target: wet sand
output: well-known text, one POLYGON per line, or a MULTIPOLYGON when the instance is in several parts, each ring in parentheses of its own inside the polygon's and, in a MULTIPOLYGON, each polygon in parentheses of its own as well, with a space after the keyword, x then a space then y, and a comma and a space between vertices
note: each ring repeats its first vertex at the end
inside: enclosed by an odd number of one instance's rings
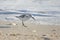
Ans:
POLYGON ((25 23, 25 24, 27 27, 22 26, 21 22, 19 23, 17 22, 0 21, 0 27, 2 27, 0 28, 0 40, 60 40, 60 25, 41 25, 41 24, 35 24, 35 23, 25 23), (8 29, 7 27, 9 27, 8 29), (7 27, 6 26, 7 26, 7 27), (6 28, 5 28, 6 27, 6 28))

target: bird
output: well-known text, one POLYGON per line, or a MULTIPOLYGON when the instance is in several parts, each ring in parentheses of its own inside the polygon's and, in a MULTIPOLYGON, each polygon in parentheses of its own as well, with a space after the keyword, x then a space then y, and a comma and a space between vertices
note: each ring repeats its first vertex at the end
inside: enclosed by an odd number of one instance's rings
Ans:
POLYGON ((35 20, 34 16, 33 18, 31 14, 23 14, 19 16, 14 16, 17 18, 21 20, 22 21, 22 25, 25 27, 27 27, 24 23, 24 21, 26 21, 30 19, 31 17, 34 21, 35 20))

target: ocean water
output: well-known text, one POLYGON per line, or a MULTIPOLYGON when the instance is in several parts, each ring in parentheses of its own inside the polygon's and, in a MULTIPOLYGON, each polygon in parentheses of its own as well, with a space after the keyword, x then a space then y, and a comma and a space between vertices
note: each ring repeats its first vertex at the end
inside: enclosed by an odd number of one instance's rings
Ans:
POLYGON ((16 11, 12 11, 14 12, 10 11, 0 11, 0 20, 7 21, 19 21, 19 19, 14 16, 19 16, 19 15, 28 13, 32 14, 32 16, 36 19, 35 22, 32 21, 34 20, 30 19, 31 23, 34 23, 36 22, 36 24, 41 23, 39 24, 48 25, 60 25, 60 11, 47 11, 44 13, 45 12, 40 12, 36 11, 38 12, 32 11, 20 10, 16 11))

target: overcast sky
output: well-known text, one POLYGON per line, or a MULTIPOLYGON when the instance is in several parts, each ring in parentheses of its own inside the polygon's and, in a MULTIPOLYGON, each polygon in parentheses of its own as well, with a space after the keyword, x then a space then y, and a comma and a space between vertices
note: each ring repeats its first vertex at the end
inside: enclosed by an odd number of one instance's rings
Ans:
POLYGON ((44 11, 48 10, 46 11, 60 11, 60 0, 0 0, 0 9, 18 9, 18 10, 22 9, 26 10, 24 9, 35 11, 35 10, 38 11, 42 11, 40 10, 44 11))

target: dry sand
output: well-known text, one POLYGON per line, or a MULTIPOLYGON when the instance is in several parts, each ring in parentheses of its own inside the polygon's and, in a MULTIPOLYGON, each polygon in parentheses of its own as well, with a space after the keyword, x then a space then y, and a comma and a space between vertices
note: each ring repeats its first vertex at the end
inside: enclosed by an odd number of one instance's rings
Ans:
POLYGON ((24 24, 28 26, 26 27, 22 26, 21 21, 20 23, 12 22, 4 21, 0 21, 0 40, 60 40, 60 25, 44 25, 32 23, 26 23, 24 24), (16 24, 15 25, 15 23, 16 23, 16 24), (5 29, 5 27, 6 27, 6 28, 5 29), (8 27, 8 28, 7 29, 7 27, 8 27))

